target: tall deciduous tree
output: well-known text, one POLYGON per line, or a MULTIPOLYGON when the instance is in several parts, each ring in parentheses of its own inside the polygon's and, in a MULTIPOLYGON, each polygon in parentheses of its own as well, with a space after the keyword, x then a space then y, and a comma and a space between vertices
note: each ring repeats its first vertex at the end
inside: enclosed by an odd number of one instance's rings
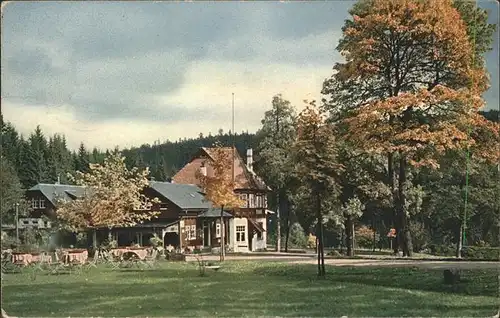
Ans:
POLYGON ((324 118, 317 108, 313 100, 299 115, 298 120, 298 133, 297 140, 294 146, 294 158, 297 177, 304 183, 307 184, 315 201, 316 218, 317 222, 318 252, 318 276, 325 276, 324 255, 324 245, 323 226, 324 212, 322 209, 322 197, 338 193, 337 179, 342 166, 337 163, 337 147, 333 131, 331 126, 326 124, 324 118))
POLYGON ((354 252, 354 239, 355 235, 354 226, 354 219, 359 218, 363 213, 365 207, 356 195, 347 200, 341 207, 342 215, 344 219, 344 224, 346 235, 347 255, 353 256, 354 252))
MULTIPOLYGON (((461 149, 474 146, 474 138, 486 134, 498 136, 498 131, 477 112, 483 105, 481 95, 487 87, 487 78, 483 68, 475 63, 475 49, 470 43, 466 25, 451 0, 435 1, 408 1, 371 0, 361 2, 357 8, 363 15, 353 15, 353 20, 348 22, 343 30, 344 37, 338 46, 347 61, 336 65, 332 91, 342 95, 352 84, 358 92, 342 101, 351 100, 356 106, 347 120, 352 140, 369 152, 389 154, 389 176, 395 196, 397 234, 405 256, 411 256, 412 250, 406 207, 407 195, 406 188, 408 165, 419 165, 437 166, 436 153, 441 153, 447 149, 461 149), (393 158, 398 157, 398 188, 395 190, 393 158)), ((492 160, 498 156, 498 152, 488 153, 480 143, 475 153, 492 160)))
POLYGON ((225 242, 224 215, 224 209, 236 209, 242 205, 243 201, 237 197, 234 192, 235 186, 232 174, 232 165, 234 164, 229 152, 220 144, 217 142, 210 152, 211 159, 209 163, 212 168, 213 174, 205 174, 201 171, 196 171, 196 176, 199 181, 207 199, 216 207, 220 208, 221 238, 221 242, 220 261, 223 261, 225 257, 225 242))
POLYGON ((93 243, 96 248, 96 228, 107 228, 133 226, 155 217, 160 213, 152 209, 153 203, 158 202, 155 197, 152 201, 141 192, 148 184, 149 169, 145 169, 140 172, 137 168, 127 169, 123 158, 118 154, 114 154, 107 157, 102 164, 89 164, 89 172, 85 173, 77 171, 75 175, 68 176, 78 185, 84 187, 84 194, 76 199, 65 201, 59 197, 59 206, 56 212, 59 220, 68 228, 74 231, 93 229, 94 234, 93 243))
POLYGON ((276 195, 277 223, 276 227, 277 235, 276 249, 280 252, 281 238, 281 216, 284 211, 282 207, 286 207, 286 228, 285 251, 287 250, 290 224, 290 208, 289 199, 286 194, 287 189, 293 181, 291 177, 293 169, 291 151, 296 138, 296 124, 297 116, 294 107, 279 94, 272 98, 272 109, 265 112, 264 119, 261 121, 262 127, 257 133, 260 142, 258 146, 259 161, 257 166, 257 170, 260 175, 265 176, 266 183, 274 190, 276 195))

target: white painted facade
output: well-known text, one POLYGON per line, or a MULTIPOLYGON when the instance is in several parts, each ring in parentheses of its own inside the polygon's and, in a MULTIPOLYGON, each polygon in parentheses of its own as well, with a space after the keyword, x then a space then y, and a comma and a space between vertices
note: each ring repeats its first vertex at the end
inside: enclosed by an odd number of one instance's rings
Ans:
POLYGON ((234 252, 238 252, 243 253, 265 249, 267 245, 267 221, 265 215, 262 216, 264 217, 255 219, 256 222, 262 222, 262 226, 265 231, 259 238, 259 233, 254 233, 253 237, 250 237, 249 228, 249 222, 247 218, 241 217, 242 218, 236 217, 229 220, 229 248, 234 252), (252 250, 249 249, 251 245, 252 250), (250 239, 252 244, 250 244, 250 239))
POLYGON ((255 222, 261 222, 264 230, 264 232, 259 238, 259 233, 254 233, 253 237, 251 238, 252 240, 252 247, 253 251, 256 251, 266 249, 267 245, 267 238, 266 240, 267 234, 267 221, 265 217, 261 218, 257 218, 255 222))
POLYGON ((230 227, 229 231, 230 241, 229 245, 230 249, 236 252, 249 252, 248 237, 248 222, 247 218, 238 218, 236 217, 229 220, 229 225, 230 227))

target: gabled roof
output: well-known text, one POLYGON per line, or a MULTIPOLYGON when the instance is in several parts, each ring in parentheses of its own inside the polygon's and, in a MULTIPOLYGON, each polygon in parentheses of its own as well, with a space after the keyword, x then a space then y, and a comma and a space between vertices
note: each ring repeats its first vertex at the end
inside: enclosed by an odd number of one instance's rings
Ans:
MULTIPOLYGON (((150 181, 148 186, 159 194, 173 203, 183 210, 200 210, 205 211, 206 217, 210 217, 216 211, 220 217, 220 210, 213 208, 212 203, 206 199, 200 188, 195 185, 189 184, 179 184, 167 182, 150 181)), ((73 200, 84 196, 87 187, 70 185, 52 184, 38 184, 28 190, 29 191, 39 191, 55 206, 57 206, 57 199, 73 200)), ((224 217, 232 217, 226 213, 225 213, 224 217)))
MULTIPOLYGON (((253 189, 267 191, 268 187, 264 183, 261 178, 256 175, 253 171, 249 170, 236 149, 232 147, 223 147, 228 156, 232 157, 233 149, 235 154, 234 161, 235 189, 253 189)), ((204 163, 207 168, 207 175, 213 175, 213 170, 210 164, 210 160, 213 160, 212 153, 213 155, 213 148, 202 147, 196 156, 179 171, 174 176, 172 179, 175 183, 188 184, 194 184, 199 185, 199 181, 196 177, 196 170, 197 172, 204 163)))
POLYGON ((85 187, 81 186, 70 185, 56 184, 46 184, 40 183, 27 190, 30 191, 40 191, 46 198, 48 200, 53 204, 51 205, 57 206, 57 202, 58 198, 68 200, 72 200, 78 197, 82 197, 85 192, 85 187))
MULTIPOLYGON (((210 208, 197 216, 200 218, 220 218, 220 208, 210 208)), ((228 218, 232 218, 233 216, 233 215, 225 211, 223 213, 223 217, 228 218)))
POLYGON ((161 195, 172 202, 176 205, 182 209, 203 210, 211 208, 212 204, 207 200, 205 198, 200 188, 195 185, 187 184, 179 184, 167 182, 149 181, 149 187, 153 189, 161 195))

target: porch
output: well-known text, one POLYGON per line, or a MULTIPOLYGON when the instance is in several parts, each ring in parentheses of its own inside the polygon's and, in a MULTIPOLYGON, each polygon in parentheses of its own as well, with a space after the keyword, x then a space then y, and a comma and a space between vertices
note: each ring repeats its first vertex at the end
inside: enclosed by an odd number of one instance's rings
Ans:
MULTIPOLYGON (((209 209, 199 215, 191 224, 191 235, 186 236, 187 238, 186 246, 197 248, 208 248, 221 247, 221 223, 220 210, 216 209, 209 209), (192 231, 193 227, 192 223, 195 223, 196 237, 193 238, 192 231)), ((224 211, 223 215, 225 244, 230 245, 230 236, 231 230, 229 221, 232 217, 232 215, 224 211)))

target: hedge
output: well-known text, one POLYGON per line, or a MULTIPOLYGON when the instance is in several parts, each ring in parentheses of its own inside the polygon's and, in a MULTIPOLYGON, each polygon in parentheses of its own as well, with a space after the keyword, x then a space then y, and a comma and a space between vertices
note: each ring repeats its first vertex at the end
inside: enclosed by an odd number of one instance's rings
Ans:
MULTIPOLYGON (((500 260, 498 247, 485 247, 471 246, 467 246, 462 248, 462 259, 487 260, 500 260)), ((440 256, 456 256, 456 246, 438 245, 429 245, 430 254, 440 256)))
POLYGON ((483 247, 471 246, 467 246, 462 249, 462 257, 466 259, 489 260, 500 260, 499 253, 499 248, 497 247, 483 247))

